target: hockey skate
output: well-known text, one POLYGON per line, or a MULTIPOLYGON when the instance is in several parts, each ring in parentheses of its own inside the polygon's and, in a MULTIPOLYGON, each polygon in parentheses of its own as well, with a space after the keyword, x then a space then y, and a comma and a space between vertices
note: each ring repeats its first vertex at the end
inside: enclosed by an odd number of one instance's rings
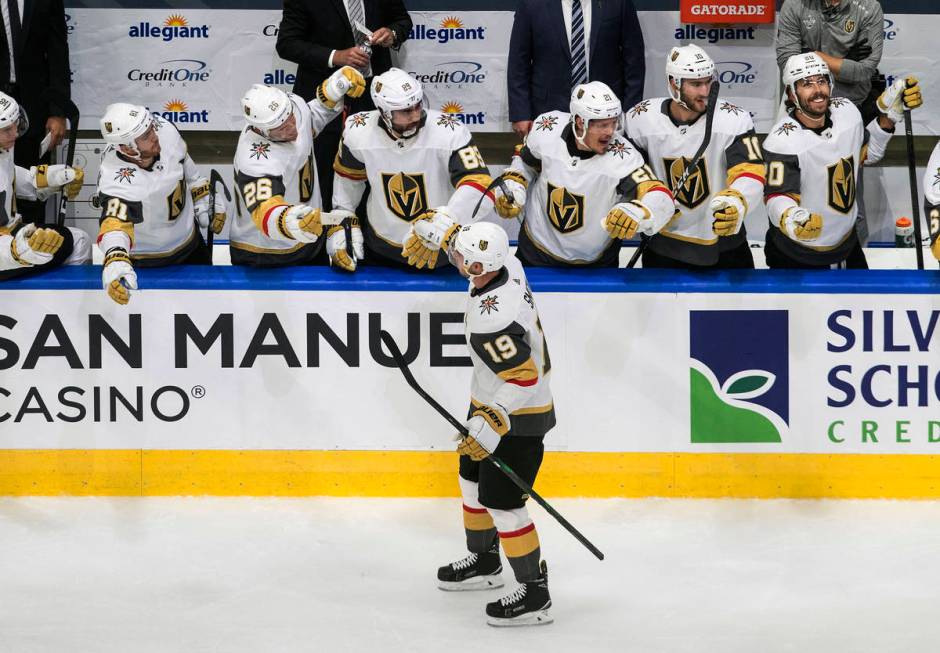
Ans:
POLYGON ((480 554, 472 553, 462 559, 439 568, 438 573, 439 588, 446 591, 468 591, 494 589, 505 585, 501 577, 502 567, 498 546, 496 544, 490 551, 480 554))
POLYGON ((513 626, 546 625, 553 622, 553 618, 549 615, 548 610, 551 606, 551 599, 548 591, 547 580, 547 569, 546 562, 541 561, 541 577, 533 581, 522 583, 518 588, 508 595, 486 605, 487 621, 489 625, 498 627, 513 626))

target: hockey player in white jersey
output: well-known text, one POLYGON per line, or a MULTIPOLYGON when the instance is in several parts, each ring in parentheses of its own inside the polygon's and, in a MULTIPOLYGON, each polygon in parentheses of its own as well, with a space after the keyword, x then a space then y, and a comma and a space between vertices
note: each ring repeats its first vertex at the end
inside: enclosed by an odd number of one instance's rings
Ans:
POLYGON ((496 188, 496 210, 503 218, 515 218, 524 210, 524 222, 519 234, 517 256, 528 266, 618 267, 621 239, 632 237, 638 231, 649 236, 656 233, 673 217, 675 209, 672 194, 648 166, 639 150, 619 133, 622 117, 620 99, 604 83, 596 81, 574 87, 570 100, 570 113, 552 111, 537 117, 529 134, 502 175, 503 184, 496 188))
POLYGON ((925 191, 925 209, 929 232, 931 251, 936 259, 940 261, 940 142, 938 142, 929 160, 925 174, 923 184, 925 191))
MULTIPOLYGON (((307 104, 298 95, 256 83, 245 93, 242 102, 246 125, 240 136, 235 157, 236 185, 248 212, 234 219, 230 238, 231 260, 235 265, 270 266, 324 264, 321 213, 322 204, 313 153, 314 138, 328 123, 341 114, 343 96, 359 97, 365 90, 365 80, 356 69, 344 65, 321 84, 314 99, 307 104)), ((327 229, 326 250, 332 264, 350 271, 355 269, 356 252, 361 256, 361 242, 357 241, 358 226, 351 217, 353 238, 353 256, 348 255, 343 225, 333 225, 327 229)))
POLYGON ((458 225, 469 223, 482 194, 486 194, 476 219, 492 214, 493 200, 487 189, 491 181, 486 165, 469 131, 455 116, 427 108, 421 84, 405 71, 393 68, 372 80, 371 95, 377 109, 352 115, 346 121, 343 137, 334 165, 333 210, 356 211, 368 183, 371 191, 366 204, 365 250, 370 264, 434 269, 445 264, 447 260, 438 257, 441 244, 453 235, 458 225))
POLYGON ((69 198, 74 198, 80 190, 83 179, 83 168, 60 165, 41 165, 27 169, 14 165, 15 142, 28 128, 28 119, 24 111, 12 97, 0 92, 0 281, 25 276, 53 268, 61 264, 83 264, 91 261, 91 241, 83 231, 65 227, 22 224, 16 209, 16 197, 32 200, 43 199, 62 188, 69 198))
POLYGON ((897 122, 901 120, 905 109, 913 109, 923 104, 918 81, 912 77, 898 79, 876 100, 881 114, 865 127, 857 108, 847 99, 830 97, 833 81, 827 65, 815 52, 790 56, 784 68, 783 79, 787 100, 788 115, 773 127, 764 142, 767 176, 765 198, 770 224, 766 239, 765 253, 768 266, 774 268, 867 268, 867 262, 856 234, 855 223, 858 211, 856 195, 861 165, 878 162, 883 156, 897 122))
POLYGON ((439 588, 449 591, 480 590, 502 587, 500 542, 519 586, 514 592, 485 606, 489 624, 497 626, 535 625, 551 623, 547 575, 535 526, 525 506, 527 496, 494 465, 480 463, 493 452, 529 484, 534 483, 544 455, 543 438, 556 423, 549 380, 551 364, 536 305, 520 262, 509 253, 508 237, 501 227, 487 221, 459 228, 447 251, 453 263, 470 282, 465 317, 465 334, 473 366, 468 426, 469 436, 460 440, 459 481, 463 503, 463 518, 469 556, 438 569, 439 588))
POLYGON ((629 110, 625 118, 625 131, 630 140, 641 149, 650 166, 660 179, 666 180, 677 202, 678 210, 671 222, 649 241, 642 260, 644 268, 722 269, 755 267, 743 224, 746 214, 764 198, 764 167, 760 144, 749 112, 718 97, 709 144, 682 188, 675 187, 705 137, 707 100, 715 75, 715 63, 699 45, 673 47, 667 56, 666 79, 669 96, 644 100, 629 110))

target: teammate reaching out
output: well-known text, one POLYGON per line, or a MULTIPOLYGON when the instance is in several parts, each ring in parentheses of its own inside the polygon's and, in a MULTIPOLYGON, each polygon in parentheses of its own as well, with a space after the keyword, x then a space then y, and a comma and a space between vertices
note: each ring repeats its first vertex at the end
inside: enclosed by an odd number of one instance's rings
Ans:
POLYGON ((929 160, 924 178, 925 198, 925 205, 932 253, 936 259, 940 261, 940 142, 935 147, 929 160))

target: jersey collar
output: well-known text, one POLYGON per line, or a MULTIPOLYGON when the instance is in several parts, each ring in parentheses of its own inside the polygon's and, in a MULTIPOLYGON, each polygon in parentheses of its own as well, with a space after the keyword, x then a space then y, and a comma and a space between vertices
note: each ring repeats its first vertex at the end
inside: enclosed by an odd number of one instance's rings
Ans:
POLYGON ((500 271, 492 280, 482 287, 480 288, 473 287, 470 292, 470 297, 475 297, 481 294, 495 290, 509 281, 509 274, 507 268, 504 266, 500 271))
POLYGON ((572 124, 569 122, 563 130, 561 136, 566 145, 569 156, 575 157, 586 160, 598 155, 592 151, 583 151, 578 148, 573 132, 572 124))
POLYGON ((825 131, 830 129, 834 126, 831 117, 831 109, 827 111, 824 123, 822 126, 814 128, 805 126, 796 116, 796 109, 792 109, 787 113, 797 125, 803 129, 814 132, 818 135, 822 135, 825 131))
POLYGON ((690 122, 682 122, 673 117, 669 109, 672 99, 666 98, 661 107, 661 111, 670 121, 677 128, 693 126, 697 121, 703 117, 704 113, 698 115, 695 119, 690 122))

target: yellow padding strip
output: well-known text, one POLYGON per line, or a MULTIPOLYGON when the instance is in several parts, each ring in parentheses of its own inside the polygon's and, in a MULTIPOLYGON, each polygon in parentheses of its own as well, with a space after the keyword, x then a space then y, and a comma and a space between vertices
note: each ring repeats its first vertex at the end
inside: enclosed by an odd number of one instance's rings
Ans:
POLYGON ((491 516, 488 512, 478 513, 473 513, 463 510, 463 517, 464 527, 466 530, 481 531, 486 531, 494 528, 494 523, 491 516))
MULTIPOLYGON (((459 497, 456 452, 360 451, 0 450, 0 495, 46 495, 155 496, 192 495, 237 496, 459 497)), ((602 453, 548 452, 535 486, 545 497, 572 497, 821 498, 869 498, 940 499, 940 455, 602 453)))

